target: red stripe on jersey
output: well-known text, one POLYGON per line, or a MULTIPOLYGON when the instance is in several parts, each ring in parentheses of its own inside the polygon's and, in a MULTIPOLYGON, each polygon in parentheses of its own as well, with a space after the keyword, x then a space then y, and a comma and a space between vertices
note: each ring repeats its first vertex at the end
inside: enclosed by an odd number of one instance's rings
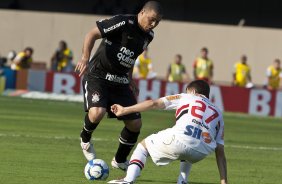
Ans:
POLYGON ((143 165, 142 161, 135 159, 133 160, 132 161, 131 159, 130 164, 135 163, 136 163, 142 166, 143 169, 144 167, 144 163, 143 165))
POLYGON ((177 117, 182 110, 189 107, 189 104, 185 105, 184 105, 178 109, 177 110, 175 116, 177 117))

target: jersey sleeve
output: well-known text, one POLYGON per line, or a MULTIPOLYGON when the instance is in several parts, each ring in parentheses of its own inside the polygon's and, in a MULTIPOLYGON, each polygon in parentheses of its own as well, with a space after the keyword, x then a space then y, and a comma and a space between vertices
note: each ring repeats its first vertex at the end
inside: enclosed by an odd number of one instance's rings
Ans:
POLYGON ((103 38, 114 34, 117 33, 118 33, 126 26, 127 22, 127 18, 124 16, 120 15, 116 15, 108 19, 103 19, 99 21, 96 22, 97 26, 100 31, 103 38))
POLYGON ((160 99, 164 102, 165 106, 165 110, 169 110, 176 109, 179 103, 180 97, 181 99, 181 94, 176 94, 178 95, 174 95, 163 97, 160 99))
POLYGON ((222 117, 221 120, 219 122, 219 129, 217 135, 215 139, 217 144, 225 145, 224 144, 224 122, 222 117))

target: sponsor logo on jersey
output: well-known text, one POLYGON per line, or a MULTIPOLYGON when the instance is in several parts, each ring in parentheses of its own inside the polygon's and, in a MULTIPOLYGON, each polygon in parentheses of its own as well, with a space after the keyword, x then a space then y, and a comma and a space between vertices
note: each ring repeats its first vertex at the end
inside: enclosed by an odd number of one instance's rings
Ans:
POLYGON ((115 29, 123 25, 125 25, 125 21, 121 21, 123 22, 120 22, 108 28, 104 28, 103 30, 105 34, 106 33, 115 29))
POLYGON ((98 92, 94 92, 92 95, 92 101, 91 99, 92 103, 96 103, 99 102, 100 98, 100 96, 98 92))
POLYGON ((195 127, 191 125, 187 125, 189 126, 186 126, 186 131, 184 133, 185 135, 190 136, 196 139, 201 140, 201 136, 202 138, 202 140, 206 143, 208 144, 211 143, 212 139, 209 133, 210 132, 204 132, 199 128, 195 127))
POLYGON ((120 64, 128 68, 132 68, 132 66, 133 66, 135 62, 135 58, 134 57, 135 53, 129 49, 125 48, 127 47, 123 47, 119 50, 121 51, 117 54, 117 57, 120 62, 120 64))
POLYGON ((209 127, 202 122, 199 121, 195 119, 192 119, 192 122, 196 124, 201 126, 202 127, 203 127, 208 130, 209 130, 209 127))
POLYGON ((110 81, 119 83, 124 84, 129 84, 129 81, 127 77, 123 77, 121 76, 115 75, 108 73, 107 74, 105 78, 105 79, 110 81))

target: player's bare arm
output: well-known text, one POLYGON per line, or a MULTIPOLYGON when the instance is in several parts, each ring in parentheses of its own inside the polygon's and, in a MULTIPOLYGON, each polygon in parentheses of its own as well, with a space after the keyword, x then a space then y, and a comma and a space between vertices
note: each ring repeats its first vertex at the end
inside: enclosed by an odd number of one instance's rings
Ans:
POLYGON ((96 27, 94 27, 90 32, 86 34, 83 45, 82 54, 82 56, 80 60, 77 64, 75 70, 75 71, 79 72, 79 76, 82 76, 85 72, 87 67, 87 63, 89 60, 91 52, 94 46, 96 40, 101 38, 101 34, 98 28, 96 27))
POLYGON ((164 109, 165 107, 165 105, 162 99, 158 99, 156 100, 147 100, 145 101, 132 106, 126 107, 120 106, 122 105, 115 104, 111 106, 111 111, 117 116, 121 116, 137 112, 140 112, 155 109, 164 109))
POLYGON ((220 144, 217 144, 217 149, 216 147, 215 152, 217 163, 220 176, 221 184, 227 184, 227 164, 224 150, 224 146, 220 144))

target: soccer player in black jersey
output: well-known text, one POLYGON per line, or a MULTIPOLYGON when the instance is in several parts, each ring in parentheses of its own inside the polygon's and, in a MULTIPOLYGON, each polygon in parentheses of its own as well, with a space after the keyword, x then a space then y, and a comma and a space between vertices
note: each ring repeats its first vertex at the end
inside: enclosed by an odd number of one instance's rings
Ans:
POLYGON ((97 21, 97 27, 95 27, 86 35, 83 46, 83 51, 81 60, 77 64, 75 69, 81 77, 84 73, 83 83, 85 111, 87 112, 84 121, 84 126, 81 132, 81 146, 86 159, 90 160, 96 157, 93 145, 90 140, 92 134, 107 111, 110 118, 116 118, 123 121, 125 126, 121 132, 119 140, 120 144, 111 164, 115 168, 126 170, 128 165, 127 157, 137 141, 140 131, 142 123, 140 113, 134 113, 117 118, 110 110, 111 105, 116 104, 120 104, 124 106, 128 106, 136 104, 136 95, 138 95, 138 89, 132 78, 132 73, 135 60, 143 51, 153 39, 154 34, 152 30, 158 25, 162 17, 162 9, 159 3, 155 1, 148 1, 137 15, 117 15, 109 19, 97 21), (94 56, 90 60, 90 54, 96 40, 102 38, 102 41, 94 56))

